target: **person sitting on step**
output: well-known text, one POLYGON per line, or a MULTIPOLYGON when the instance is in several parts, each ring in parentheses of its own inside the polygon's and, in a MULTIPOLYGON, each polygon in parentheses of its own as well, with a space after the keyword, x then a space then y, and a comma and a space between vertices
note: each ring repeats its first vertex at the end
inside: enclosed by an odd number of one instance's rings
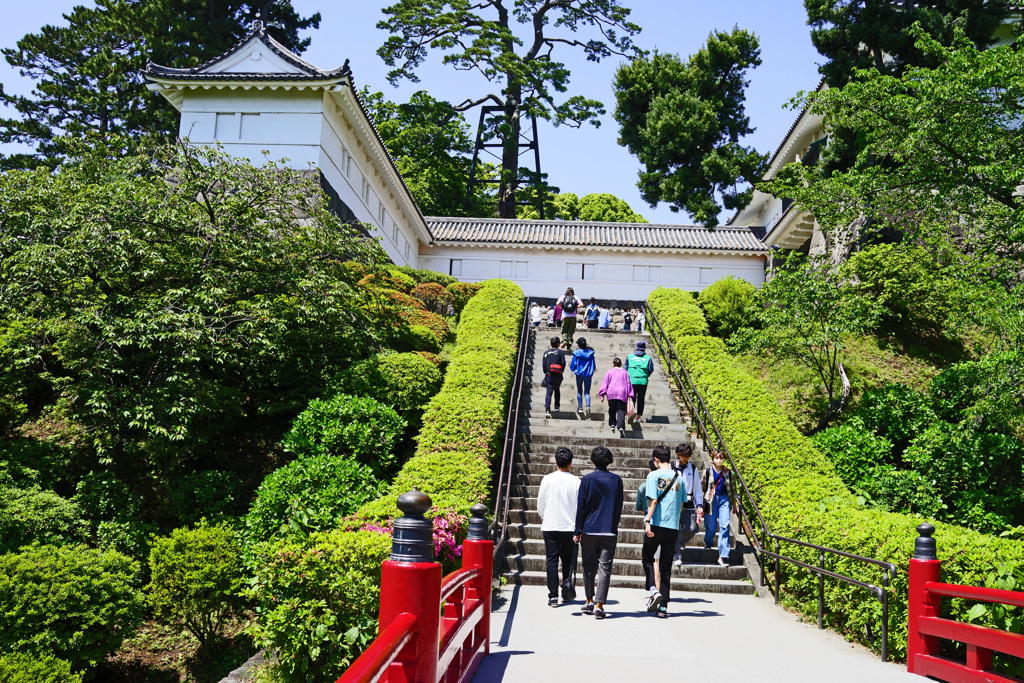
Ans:
POLYGON ((588 329, 597 329, 598 327, 600 314, 600 307, 597 305, 595 296, 590 298, 590 303, 586 308, 585 312, 586 320, 586 325, 588 329))

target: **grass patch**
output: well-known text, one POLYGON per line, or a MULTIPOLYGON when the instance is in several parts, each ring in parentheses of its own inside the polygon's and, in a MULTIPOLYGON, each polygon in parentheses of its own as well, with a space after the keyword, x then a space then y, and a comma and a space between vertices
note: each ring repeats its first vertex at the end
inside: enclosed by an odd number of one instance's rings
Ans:
MULTIPOLYGON (((923 354, 907 355, 899 352, 904 347, 891 344, 872 335, 848 339, 844 366, 851 383, 851 397, 842 415, 849 415, 855 411, 860 397, 866 390, 892 382, 898 382, 927 393, 929 383, 947 363, 938 364, 923 354)), ((738 364, 759 379, 800 431, 806 433, 816 426, 819 417, 827 408, 827 397, 816 375, 811 369, 790 360, 775 363, 759 354, 732 354, 738 364)), ((947 356, 946 361, 957 362, 947 356)))

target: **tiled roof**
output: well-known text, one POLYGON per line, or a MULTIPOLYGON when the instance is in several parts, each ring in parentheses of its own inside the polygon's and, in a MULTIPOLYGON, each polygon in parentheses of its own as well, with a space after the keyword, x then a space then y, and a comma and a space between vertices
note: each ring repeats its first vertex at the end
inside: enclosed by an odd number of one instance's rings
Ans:
POLYGON ((167 67, 148 62, 144 74, 158 78, 171 78, 177 80, 324 80, 341 78, 349 74, 348 60, 339 68, 329 71, 324 71, 299 57, 266 33, 263 22, 256 20, 243 38, 226 52, 198 66, 190 68, 179 68, 167 67), (274 53, 290 64, 302 70, 302 74, 281 74, 257 72, 251 73, 203 73, 203 70, 235 53, 254 36, 274 53))
POLYGON ((504 244, 574 247, 598 247, 655 249, 750 251, 763 252, 768 250, 749 228, 720 227, 712 231, 699 226, 547 220, 524 220, 480 218, 426 217, 427 224, 436 242, 504 244))

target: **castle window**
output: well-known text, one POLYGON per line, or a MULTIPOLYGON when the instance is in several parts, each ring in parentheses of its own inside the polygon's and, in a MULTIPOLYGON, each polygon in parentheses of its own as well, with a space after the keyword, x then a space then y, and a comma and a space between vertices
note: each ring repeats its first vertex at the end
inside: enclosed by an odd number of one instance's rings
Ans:
POLYGON ((449 275, 456 277, 461 276, 462 272, 462 259, 450 259, 450 270, 449 275))

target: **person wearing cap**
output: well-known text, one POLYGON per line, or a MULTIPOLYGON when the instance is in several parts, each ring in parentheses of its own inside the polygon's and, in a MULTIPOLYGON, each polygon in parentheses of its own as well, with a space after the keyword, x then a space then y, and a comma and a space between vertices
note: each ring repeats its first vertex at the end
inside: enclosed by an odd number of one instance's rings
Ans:
POLYGON ((584 400, 585 402, 585 415, 589 418, 590 414, 591 398, 590 394, 593 376, 596 366, 593 349, 589 348, 585 338, 581 337, 576 340, 577 348, 574 352, 570 364, 570 369, 576 377, 577 391, 577 414, 584 414, 584 400))
POLYGON ((635 397, 636 407, 634 422, 642 422, 645 398, 649 377, 654 372, 653 360, 646 353, 646 344, 644 340, 637 340, 634 353, 627 356, 626 367, 635 397))

